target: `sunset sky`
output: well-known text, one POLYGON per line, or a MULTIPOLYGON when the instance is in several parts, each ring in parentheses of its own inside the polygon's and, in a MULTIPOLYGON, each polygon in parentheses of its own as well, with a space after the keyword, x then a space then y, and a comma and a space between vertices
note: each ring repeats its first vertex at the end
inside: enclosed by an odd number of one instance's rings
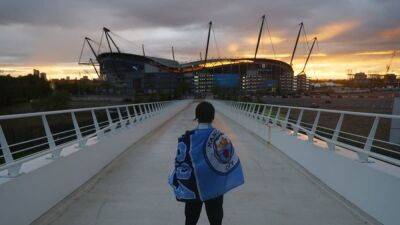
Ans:
MULTIPOLYGON (((95 76, 92 68, 77 65, 78 59, 84 37, 89 36, 99 42, 103 25, 119 36, 113 36, 123 52, 127 52, 141 54, 141 43, 145 45, 147 55, 161 57, 171 58, 171 46, 174 46, 176 59, 181 62, 199 59, 200 50, 204 53, 208 24, 211 19, 214 24, 214 32, 211 36, 211 57, 253 57, 261 15, 266 14, 276 55, 274 54, 266 28, 259 52, 259 57, 274 58, 288 62, 292 51, 300 22, 304 22, 309 42, 315 35, 319 40, 319 44, 316 48, 306 72, 311 78, 330 79, 346 78, 349 68, 354 72, 363 71, 369 73, 384 73, 393 51, 400 48, 400 0, 337 0, 333 1, 317 0, 239 0, 111 0, 0 0, 0 74, 22 75, 31 72, 34 67, 47 73, 49 78, 57 78, 65 76, 80 77, 86 75, 95 76)), ((307 49, 303 36, 294 63, 295 74, 300 72, 305 60, 307 49)), ((391 71, 400 75, 400 51, 392 63, 391 71)), ((84 59, 88 60, 89 54, 86 48, 84 59)))

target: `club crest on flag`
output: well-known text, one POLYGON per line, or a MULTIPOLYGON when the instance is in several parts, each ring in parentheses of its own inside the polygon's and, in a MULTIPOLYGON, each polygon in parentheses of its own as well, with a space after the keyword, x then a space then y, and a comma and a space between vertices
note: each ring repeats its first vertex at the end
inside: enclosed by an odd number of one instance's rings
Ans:
POLYGON ((236 154, 234 154, 234 150, 232 145, 229 139, 222 133, 218 129, 214 129, 210 135, 206 143, 205 152, 205 158, 210 167, 219 173, 226 174, 233 170, 237 165, 239 160, 236 154))

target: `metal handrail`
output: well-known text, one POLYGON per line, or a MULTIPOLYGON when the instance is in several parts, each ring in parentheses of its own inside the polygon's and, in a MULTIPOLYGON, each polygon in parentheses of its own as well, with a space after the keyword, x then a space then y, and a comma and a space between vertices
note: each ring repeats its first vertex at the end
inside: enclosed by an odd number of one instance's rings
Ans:
POLYGON ((308 136, 308 141, 313 142, 314 138, 324 141, 328 146, 328 150, 335 151, 337 146, 357 153, 360 162, 368 162, 369 157, 384 161, 394 165, 400 166, 400 162, 399 158, 371 151, 374 149, 378 149, 382 152, 390 153, 400 157, 400 152, 394 148, 400 147, 400 144, 379 139, 378 140, 375 136, 381 118, 400 120, 400 115, 395 115, 359 112, 343 111, 339 110, 319 109, 302 107, 255 103, 227 101, 221 101, 226 105, 233 108, 233 112, 240 113, 249 118, 265 124, 269 124, 275 126, 279 126, 283 129, 288 129, 289 124, 292 129, 292 135, 298 135, 299 130, 303 132, 308 136), (354 116, 368 117, 374 119, 368 136, 342 131, 342 125, 344 117, 349 115, 354 116), (331 113, 338 114, 339 118, 334 129, 318 125, 321 113, 331 113), (314 119, 314 124, 302 122, 304 112, 308 111, 316 112, 314 119), (289 119, 293 109, 301 110, 296 119, 289 119), (375 142, 386 144, 386 146, 378 146, 375 142), (321 135, 323 134, 328 135, 328 137, 321 135), (287 111, 282 113, 282 109, 287 111), (321 132, 321 128, 326 130, 321 132), (361 141, 365 139, 365 142, 361 141), (359 147, 360 145, 365 147, 359 147))
POLYGON ((302 109, 310 111, 317 111, 329 113, 335 113, 335 114, 339 113, 344 113, 349 115, 364 116, 370 116, 368 117, 374 116, 378 116, 381 118, 400 119, 400 115, 384 114, 375 113, 357 112, 353 111, 333 110, 329 109, 313 108, 304 107, 294 106, 281 105, 271 104, 256 103, 242 102, 238 102, 236 103, 241 103, 254 104, 270 106, 275 107, 297 109, 302 109))
POLYGON ((142 122, 155 116, 168 107, 170 107, 174 101, 165 101, 161 102, 149 102, 137 104, 119 105, 99 107, 74 109, 32 113, 10 115, 0 116, 0 122, 8 120, 37 117, 41 118, 41 123, 45 132, 45 136, 17 142, 9 145, 0 123, 0 159, 4 160, 4 163, 0 165, 0 171, 8 170, 8 177, 19 176, 22 164, 38 157, 51 153, 52 159, 58 159, 63 148, 79 143, 79 147, 83 147, 88 139, 95 137, 101 139, 104 134, 131 125, 142 122), (52 132, 47 119, 48 115, 63 115, 67 114, 71 115, 73 128, 57 132, 52 132), (76 112, 87 112, 91 114, 88 118, 92 120, 90 124, 81 126, 79 125, 76 112), (99 110, 104 110, 106 114, 106 120, 99 122, 95 112, 99 110), (18 158, 15 155, 21 153, 28 153, 25 156, 18 158), (28 146, 30 142, 40 141, 39 144, 28 146), (15 149, 11 152, 10 148, 15 148, 20 146, 24 148, 20 149, 15 149), (33 150, 37 152, 29 154, 33 150))
MULTIPOLYGON (((87 108, 82 108, 63 110, 50 111, 46 111, 31 113, 24 113, 18 114, 4 115, 0 116, 0 120, 12 119, 19 118, 23 118, 39 116, 46 115, 50 115, 67 113, 76 112, 80 112, 94 110, 109 109, 126 107, 127 106, 138 106, 151 104, 157 102, 148 102, 144 103, 131 104, 123 105, 116 105, 99 107, 87 108)), ((162 103, 167 103, 173 101, 162 101, 162 103)))

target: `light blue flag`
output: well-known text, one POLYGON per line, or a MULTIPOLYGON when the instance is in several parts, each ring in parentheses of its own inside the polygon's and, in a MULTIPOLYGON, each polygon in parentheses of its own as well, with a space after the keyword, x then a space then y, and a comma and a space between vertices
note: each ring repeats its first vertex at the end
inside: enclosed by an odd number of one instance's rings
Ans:
POLYGON ((230 190, 243 184, 244 180, 241 164, 232 144, 228 137, 217 129, 211 127, 207 129, 197 129, 190 137, 190 153, 200 199, 203 201, 217 197, 224 194, 230 190))

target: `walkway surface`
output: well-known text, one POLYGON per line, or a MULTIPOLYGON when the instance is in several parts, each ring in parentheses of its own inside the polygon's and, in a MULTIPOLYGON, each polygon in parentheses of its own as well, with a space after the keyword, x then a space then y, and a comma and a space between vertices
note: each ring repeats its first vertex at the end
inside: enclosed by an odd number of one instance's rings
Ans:
MULTIPOLYGON (((33 224, 74 225, 173 225, 184 224, 183 204, 176 201, 167 183, 167 177, 171 169, 176 150, 177 137, 185 131, 194 128, 194 106, 190 106, 157 130, 137 143, 115 160, 95 177, 77 191, 56 206, 33 224)), ((293 162, 277 150, 269 146, 237 124, 225 117, 217 114, 215 125, 230 136, 243 165, 246 184, 226 195, 224 199, 224 224, 239 225, 285 224, 290 225, 327 225, 364 224, 368 223, 352 207, 345 204, 322 185, 293 162)), ((204 208, 199 223, 203 225, 208 224, 204 208)))

